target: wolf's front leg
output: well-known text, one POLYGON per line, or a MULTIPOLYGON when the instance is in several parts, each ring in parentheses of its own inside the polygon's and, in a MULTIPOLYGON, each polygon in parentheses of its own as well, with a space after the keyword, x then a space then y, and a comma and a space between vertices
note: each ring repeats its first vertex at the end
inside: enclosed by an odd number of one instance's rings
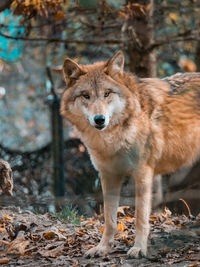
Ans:
POLYGON ((153 170, 150 166, 145 166, 135 177, 136 200, 136 232, 135 243, 133 247, 128 252, 129 257, 138 258, 142 256, 146 256, 147 248, 147 242, 150 228, 149 223, 149 216, 151 211, 152 191, 153 170))
POLYGON ((101 173, 101 182, 103 194, 104 202, 104 220, 105 218, 104 232, 101 240, 99 244, 95 247, 86 252, 86 256, 103 256, 110 252, 112 243, 114 239, 114 235, 117 229, 117 209, 119 201, 122 178, 121 177, 113 176, 110 174, 101 173))

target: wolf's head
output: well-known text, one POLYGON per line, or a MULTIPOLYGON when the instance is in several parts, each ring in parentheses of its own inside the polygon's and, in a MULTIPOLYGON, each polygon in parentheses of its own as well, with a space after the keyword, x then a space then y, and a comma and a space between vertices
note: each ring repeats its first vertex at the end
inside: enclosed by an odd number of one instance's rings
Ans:
POLYGON ((107 62, 98 62, 91 65, 80 65, 68 58, 64 61, 63 68, 64 76, 68 87, 63 96, 61 106, 61 113, 72 121, 77 127, 79 122, 81 124, 87 123, 99 130, 105 130, 107 127, 112 126, 118 123, 123 113, 126 103, 126 89, 122 82, 121 84, 119 79, 123 76, 124 60, 124 54, 120 51, 107 62))

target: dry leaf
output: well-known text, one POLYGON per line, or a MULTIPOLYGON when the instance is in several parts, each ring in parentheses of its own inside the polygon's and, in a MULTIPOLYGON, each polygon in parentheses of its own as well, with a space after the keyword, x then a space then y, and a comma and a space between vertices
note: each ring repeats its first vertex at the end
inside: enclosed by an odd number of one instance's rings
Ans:
POLYGON ((123 232, 125 229, 124 223, 121 221, 117 224, 117 231, 119 232, 123 232))
POLYGON ((74 237, 72 237, 68 239, 67 242, 68 245, 74 243, 74 239, 75 241, 74 237))
POLYGON ((34 235, 30 234, 29 238, 33 241, 36 241, 40 239, 40 236, 38 235, 34 235))
POLYGON ((171 20, 177 21, 179 18, 179 16, 175 13, 170 13, 169 16, 171 20))
POLYGON ((5 219, 9 220, 13 220, 14 219, 10 216, 6 214, 3 215, 5 219))
POLYGON ((76 235, 81 236, 85 235, 86 234, 81 228, 76 234, 76 235))
POLYGON ((8 244, 7 248, 7 252, 14 253, 22 255, 24 255, 25 251, 27 247, 30 243, 30 241, 26 240, 24 236, 19 236, 21 237, 18 237, 14 240, 8 244))
POLYGON ((75 264, 74 262, 72 266, 73 266, 75 267, 79 265, 79 261, 77 260, 76 259, 75 264))
POLYGON ((0 258, 0 264, 8 264, 9 262, 9 258, 5 257, 4 258, 0 258))
POLYGON ((47 232, 42 235, 46 238, 45 239, 51 240, 55 238, 55 233, 52 231, 48 232, 47 232))
POLYGON ((195 62, 188 58, 181 58, 178 63, 178 64, 184 71, 191 72, 195 72, 197 71, 197 67, 195 63, 195 62))
POLYGON ((58 227, 58 231, 61 233, 65 233, 67 231, 59 228, 58 227))
POLYGON ((125 231, 121 231, 117 232, 116 236, 115 237, 116 240, 122 240, 126 243, 128 243, 128 236, 129 234, 127 230, 125 231))
POLYGON ((65 249, 67 249, 64 246, 64 244, 60 244, 62 245, 57 245, 59 246, 53 249, 45 250, 40 250, 39 252, 42 256, 46 257, 50 257, 55 258, 66 254, 64 250, 65 249))
POLYGON ((5 225, 4 224, 0 226, 0 233, 7 231, 6 230, 5 225))
POLYGON ((171 216, 172 212, 166 207, 165 208, 165 214, 162 215, 166 218, 172 217, 171 216))
POLYGON ((188 256, 187 256, 184 258, 188 261, 195 261, 197 259, 193 258, 192 258, 188 256))
POLYGON ((58 13, 54 14, 54 19, 57 21, 64 19, 66 15, 64 14, 66 13, 60 12, 56 12, 58 13))
POLYGON ((63 231, 60 229, 55 228, 57 227, 52 227, 48 232, 44 233, 43 232, 43 237, 44 235, 45 239, 51 240, 55 238, 60 241, 62 240, 66 240, 66 236, 64 236, 61 232, 63 231))
POLYGON ((135 218, 130 216, 127 216, 123 217, 123 220, 127 222, 132 222, 136 219, 135 218))
POLYGON ((118 215, 122 215, 120 214, 125 215, 125 210, 127 210, 131 208, 128 206, 120 206, 119 208, 118 206, 117 213, 118 215))
POLYGON ((103 225, 100 229, 100 231, 103 235, 104 230, 104 226, 103 225))
POLYGON ((158 218, 156 214, 154 214, 150 216, 150 220, 154 221, 158 221, 158 218))
POLYGON ((188 267, 199 267, 200 265, 200 261, 198 262, 193 264, 189 264, 188 267))

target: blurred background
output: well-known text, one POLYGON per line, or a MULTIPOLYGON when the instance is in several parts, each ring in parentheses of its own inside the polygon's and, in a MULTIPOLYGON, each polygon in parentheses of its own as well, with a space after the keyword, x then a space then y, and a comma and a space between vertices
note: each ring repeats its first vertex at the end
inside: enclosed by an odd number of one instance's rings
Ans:
MULTIPOLYGON (((0 157, 10 163, 14 174, 14 190, 13 197, 0 196, 0 206, 17 205, 37 212, 54 211, 66 204, 77 208, 80 213, 91 215, 102 211, 102 199, 98 172, 93 169, 86 150, 67 121, 63 121, 59 114, 59 104, 62 93, 66 89, 61 70, 65 57, 69 57, 81 63, 85 64, 100 60, 106 60, 120 49, 125 53, 126 59, 125 69, 132 72, 141 77, 162 77, 171 75, 177 72, 188 72, 200 71, 200 2, 196 0, 139 0, 135 1, 127 0, 0 0, 0 157)), ((180 198, 184 199, 189 206, 193 214, 197 214, 200 210, 199 200, 200 196, 200 166, 198 162, 194 167, 184 169, 164 177, 162 182, 156 182, 154 190, 159 197, 155 202, 155 207, 166 205, 175 212, 182 213, 187 213, 188 209, 180 198)), ((130 182, 127 177, 123 186, 121 205, 131 205, 134 185, 130 187, 130 182)))

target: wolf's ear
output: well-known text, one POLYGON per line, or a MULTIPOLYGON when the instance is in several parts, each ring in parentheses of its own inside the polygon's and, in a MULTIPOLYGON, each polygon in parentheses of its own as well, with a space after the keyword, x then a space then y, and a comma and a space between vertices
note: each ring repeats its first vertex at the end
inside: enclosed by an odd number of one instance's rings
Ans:
POLYGON ((124 55, 122 51, 117 52, 108 62, 107 62, 105 71, 107 71, 105 72, 111 75, 113 75, 117 73, 123 73, 124 65, 124 55))
POLYGON ((81 75, 85 74, 85 73, 78 64, 74 61, 68 58, 66 58, 63 65, 63 71, 66 82, 68 86, 71 86, 74 81, 78 79, 81 75))

